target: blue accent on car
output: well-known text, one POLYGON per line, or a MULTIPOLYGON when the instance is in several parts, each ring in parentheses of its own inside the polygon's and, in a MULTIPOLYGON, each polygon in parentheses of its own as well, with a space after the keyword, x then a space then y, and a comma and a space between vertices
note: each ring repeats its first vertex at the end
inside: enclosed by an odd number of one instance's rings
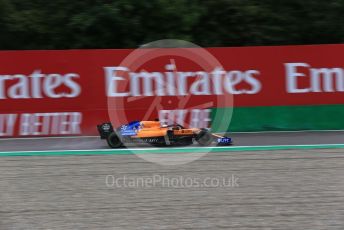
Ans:
POLYGON ((140 126, 140 121, 135 121, 131 122, 129 124, 123 125, 120 128, 120 132, 122 136, 134 136, 136 135, 138 130, 140 126))
POLYGON ((140 125, 140 121, 133 121, 128 124, 126 125, 130 128, 138 128, 140 125))
POLYGON ((219 138, 218 137, 217 142, 223 144, 228 144, 232 143, 232 139, 228 137, 221 137, 223 138, 219 138))

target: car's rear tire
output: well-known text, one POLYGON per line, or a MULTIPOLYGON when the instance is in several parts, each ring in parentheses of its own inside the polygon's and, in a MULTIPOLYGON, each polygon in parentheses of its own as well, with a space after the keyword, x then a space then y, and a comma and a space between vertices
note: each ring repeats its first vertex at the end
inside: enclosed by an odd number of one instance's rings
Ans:
POLYGON ((109 147, 114 148, 118 148, 122 146, 123 146, 123 144, 121 140, 116 133, 117 132, 112 132, 107 138, 107 142, 109 146, 109 147))
POLYGON ((213 137, 211 133, 207 130, 206 129, 202 129, 198 135, 197 134, 196 141, 197 141, 199 145, 204 146, 209 146, 213 141, 213 137))

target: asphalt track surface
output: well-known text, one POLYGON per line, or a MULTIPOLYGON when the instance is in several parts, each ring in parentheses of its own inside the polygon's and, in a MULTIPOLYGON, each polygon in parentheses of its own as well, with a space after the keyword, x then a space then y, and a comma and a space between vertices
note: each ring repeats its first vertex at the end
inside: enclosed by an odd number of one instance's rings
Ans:
MULTIPOLYGON (((0 229, 163 229, 344 229, 344 149, 316 149, 300 150, 226 152, 210 153, 197 160, 187 164, 176 166, 164 166, 148 162, 132 154, 116 155, 0 157, 0 229), (118 179, 116 184, 112 179, 118 179)), ((233 134, 236 145, 269 145, 344 144, 343 132, 303 132, 298 133, 233 134)), ((76 149, 97 149, 106 148, 106 143, 93 137, 88 138, 9 140, 0 140, 0 151, 51 150, 76 149)))
MULTIPOLYGON (((232 137, 234 142, 234 146, 250 146, 273 145, 293 145, 316 144, 344 144, 344 131, 331 131, 329 132, 279 132, 257 133, 238 133, 228 134, 228 136, 232 137)), ((108 147, 105 140, 100 140, 99 137, 73 137, 71 138, 48 138, 44 139, 40 138, 7 139, 5 140, 0 139, 0 151, 19 151, 54 150, 79 150, 102 149, 108 149, 108 147)))

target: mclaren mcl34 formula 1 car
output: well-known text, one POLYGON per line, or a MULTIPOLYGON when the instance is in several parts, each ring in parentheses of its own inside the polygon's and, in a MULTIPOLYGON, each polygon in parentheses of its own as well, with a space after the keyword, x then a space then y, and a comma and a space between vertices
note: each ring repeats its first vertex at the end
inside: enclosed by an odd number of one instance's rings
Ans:
POLYGON ((228 137, 219 135, 212 133, 207 129, 191 128, 185 128, 182 126, 177 124, 171 125, 161 125, 160 121, 155 121, 134 121, 116 128, 114 128, 110 122, 97 125, 97 128, 101 139, 106 139, 108 144, 112 148, 118 148, 123 147, 128 143, 147 143, 153 146, 181 146, 190 145, 196 142, 202 146, 208 146, 215 142, 218 145, 232 145, 232 139, 228 137))

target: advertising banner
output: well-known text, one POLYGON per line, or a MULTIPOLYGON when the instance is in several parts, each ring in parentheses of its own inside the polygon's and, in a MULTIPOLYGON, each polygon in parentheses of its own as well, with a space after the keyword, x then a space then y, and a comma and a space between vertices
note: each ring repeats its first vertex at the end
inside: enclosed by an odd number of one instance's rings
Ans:
MULTIPOLYGON (((311 46, 248 47, 238 48, 211 48, 205 49, 216 61, 209 62, 205 52, 197 48, 120 50, 63 50, 41 51, 0 51, 0 137, 54 136, 67 135, 97 135, 96 124, 108 121, 118 124, 133 120, 159 119, 168 122, 176 122, 185 126, 208 127, 214 122, 212 112, 214 108, 235 108, 239 108, 289 106, 307 106, 340 105, 344 104, 344 45, 315 45, 311 46), (188 54, 196 53, 195 59, 188 54)), ((221 121, 228 118, 224 116, 221 121)))

